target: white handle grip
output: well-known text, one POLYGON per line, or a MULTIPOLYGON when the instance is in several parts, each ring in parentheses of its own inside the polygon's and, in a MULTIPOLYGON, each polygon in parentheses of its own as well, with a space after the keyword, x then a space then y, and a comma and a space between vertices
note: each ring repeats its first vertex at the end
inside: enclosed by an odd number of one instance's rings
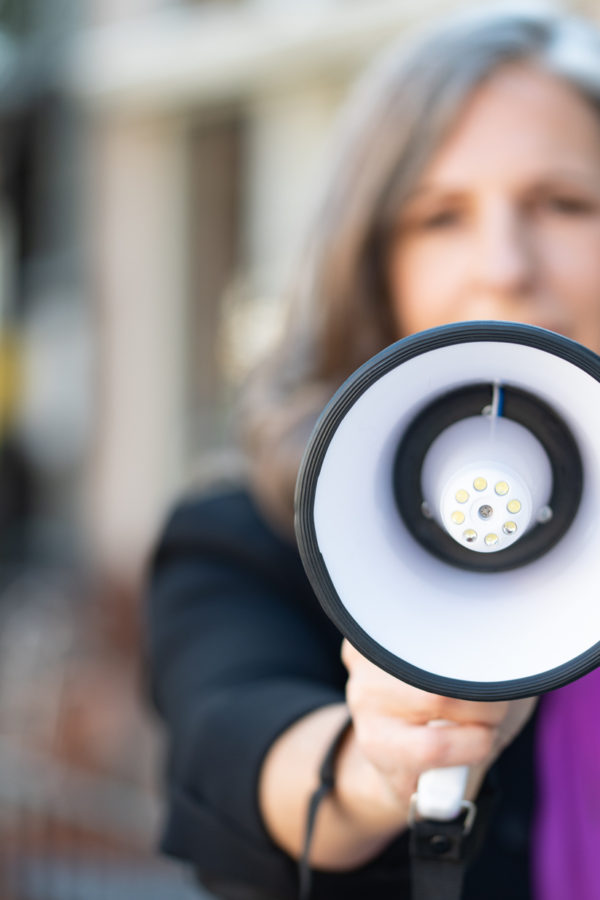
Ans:
POLYGON ((419 817, 443 821, 453 820, 460 813, 464 799, 469 770, 466 766, 435 769, 422 773, 418 781, 416 800, 416 809, 419 817))
MULTIPOLYGON (((422 773, 418 781, 416 797, 416 811, 419 817, 443 821, 453 820, 460 813, 464 800, 469 772, 467 765, 435 769, 422 773)), ((442 727, 453 723, 442 720, 434 720, 428 724, 433 727, 442 727)))

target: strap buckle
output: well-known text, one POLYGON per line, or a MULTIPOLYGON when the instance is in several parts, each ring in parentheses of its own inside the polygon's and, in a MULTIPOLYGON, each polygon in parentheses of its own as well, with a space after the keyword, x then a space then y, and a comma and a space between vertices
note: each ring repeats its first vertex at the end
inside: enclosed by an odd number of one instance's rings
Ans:
POLYGON ((473 838, 471 834, 476 815, 476 805, 469 801, 462 801, 460 813, 453 820, 443 821, 420 817, 417 808, 417 793, 411 799, 409 807, 411 872, 412 896, 413 900, 438 900, 443 897, 447 900, 457 900, 461 897, 465 868, 473 838))
MULTIPOLYGON (((477 806, 471 801, 464 800, 461 804, 460 812, 456 818, 451 822, 456 823, 460 816, 464 816, 462 824, 462 832, 463 836, 470 834, 474 824, 477 812, 477 806)), ((414 793, 410 798, 408 818, 408 824, 411 829, 418 822, 425 821, 418 813, 418 794, 414 793)), ((425 820, 433 822, 436 820, 425 820)))

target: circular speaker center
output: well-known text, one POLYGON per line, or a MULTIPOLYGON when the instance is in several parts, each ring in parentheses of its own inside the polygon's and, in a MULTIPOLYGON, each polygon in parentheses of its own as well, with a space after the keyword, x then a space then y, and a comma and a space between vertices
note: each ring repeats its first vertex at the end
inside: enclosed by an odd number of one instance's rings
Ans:
POLYGON ((552 490, 552 472, 550 462, 542 445, 527 428, 509 419, 494 417, 489 413, 463 419, 449 426, 434 440, 425 455, 421 475, 424 498, 428 508, 440 525, 452 539, 473 552, 497 553, 521 539, 537 519, 539 511, 548 504, 552 490))
POLYGON ((410 531, 430 552, 452 564, 479 571, 498 571, 522 565, 547 552, 564 534, 576 514, 582 490, 583 470, 577 444, 564 422, 545 402, 521 389, 478 384, 462 388, 437 398, 426 407, 406 430, 395 457, 394 486, 398 509, 410 531), (500 392, 502 403, 494 402, 500 392))

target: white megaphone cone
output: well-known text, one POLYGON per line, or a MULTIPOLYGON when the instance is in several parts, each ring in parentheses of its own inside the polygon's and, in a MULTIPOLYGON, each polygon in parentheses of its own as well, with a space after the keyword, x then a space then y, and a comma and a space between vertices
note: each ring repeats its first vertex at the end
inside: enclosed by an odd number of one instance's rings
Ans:
MULTIPOLYGON (((511 323, 473 322, 446 326, 409 337, 379 353, 346 381, 321 415, 305 453, 297 484, 296 529, 300 551, 309 579, 327 614, 355 647, 382 669, 426 691, 469 700, 501 700, 534 695, 563 685, 600 665, 600 607, 588 584, 600 584, 600 558, 596 541, 600 496, 600 358, 582 346, 546 330, 511 323)), ((440 819, 455 817, 464 797, 467 770, 461 767, 427 772, 420 780, 415 804, 417 815, 440 819)))

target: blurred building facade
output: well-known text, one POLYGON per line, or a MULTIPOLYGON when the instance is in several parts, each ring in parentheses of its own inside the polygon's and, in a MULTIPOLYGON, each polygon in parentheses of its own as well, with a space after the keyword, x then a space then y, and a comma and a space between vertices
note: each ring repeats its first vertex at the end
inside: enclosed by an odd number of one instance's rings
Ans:
MULTIPOLYGON (((11 149, 4 164, 5 187, 0 219, 0 319, 6 333, 18 330, 17 403, 13 420, 17 443, 23 452, 20 500, 26 510, 35 547, 83 556, 100 569, 133 581, 170 503, 227 439, 228 406, 233 385, 259 354, 278 324, 283 286, 299 244, 323 166, 332 122, 350 83, 375 52, 401 34, 469 5, 461 0, 194 0, 9 0, 3 4, 6 41, 0 43, 0 95, 6 97, 3 118, 11 149)), ((595 0, 569 0, 565 5, 595 15, 595 0)), ((14 367, 14 340, 1 358, 14 367)))
MULTIPOLYGON (((171 499, 225 438, 228 388, 258 354, 277 324, 282 286, 300 239, 324 160, 331 123, 350 82, 368 59, 397 35, 465 6, 464 0, 268 0, 172 2, 149 0, 99 0, 90 8, 90 28, 75 38, 68 86, 90 122, 88 204, 85 231, 98 350, 93 446, 86 462, 87 508, 94 550, 109 566, 127 567, 144 553, 171 499)), ((594 13, 596 3, 572 2, 569 6, 594 13)))
POLYGON ((101 335, 101 394, 95 444, 88 480, 94 547, 109 564, 129 564, 148 544, 167 505, 226 438, 227 398, 232 383, 251 363, 277 324, 281 290, 314 195, 332 120, 349 82, 373 53, 402 30, 462 4, 454 2, 293 2, 163 3, 134 1, 127 12, 121 2, 117 21, 80 37, 73 69, 75 94, 93 118, 93 217, 88 221, 96 278, 91 281, 104 325, 101 335))

